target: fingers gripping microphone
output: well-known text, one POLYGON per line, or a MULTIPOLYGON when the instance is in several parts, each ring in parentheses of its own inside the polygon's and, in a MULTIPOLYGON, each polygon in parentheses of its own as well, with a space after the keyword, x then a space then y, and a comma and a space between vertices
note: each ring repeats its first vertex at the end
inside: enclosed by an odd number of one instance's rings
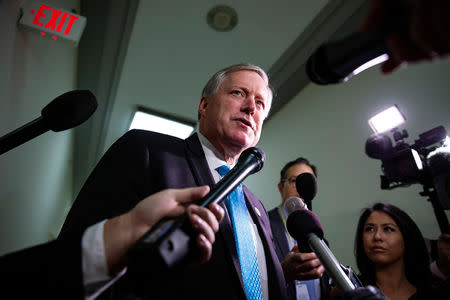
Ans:
POLYGON ((313 250, 329 274, 341 290, 345 292, 355 289, 355 286, 341 268, 339 263, 333 254, 322 240, 323 236, 323 230, 318 217, 311 211, 302 209, 301 209, 293 212, 288 216, 287 225, 288 232, 298 241, 307 242, 313 250))
POLYGON ((95 97, 89 90, 76 90, 65 93, 59 96, 42 109, 41 116, 10 133, 0 138, 0 155, 49 130, 57 132, 72 128, 86 121, 95 111, 97 107, 97 102, 95 97))
MULTIPOLYGON (((163 218, 136 242, 130 250, 128 254, 129 259, 128 270, 139 275, 145 274, 149 276, 148 270, 155 274, 159 274, 154 269, 163 272, 180 265, 189 259, 189 256, 193 254, 196 246, 193 243, 193 233, 188 218, 188 214, 175 218, 163 218)), ((197 202, 198 205, 205 207, 212 203, 220 203, 249 175, 258 172, 263 167, 265 159, 265 154, 260 148, 252 147, 242 152, 236 165, 212 188, 208 194, 197 202)))

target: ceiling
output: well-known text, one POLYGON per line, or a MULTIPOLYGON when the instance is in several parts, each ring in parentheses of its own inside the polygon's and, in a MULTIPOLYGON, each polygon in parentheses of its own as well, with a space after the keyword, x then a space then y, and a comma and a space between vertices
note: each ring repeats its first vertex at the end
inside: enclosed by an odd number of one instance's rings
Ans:
POLYGON ((196 121, 197 109, 202 88, 211 75, 221 68, 240 62, 250 62, 260 66, 268 72, 276 93, 270 117, 301 90, 309 81, 304 72, 304 64, 309 56, 320 44, 341 34, 353 31, 367 2, 363 0, 317 0, 313 1, 299 0, 256 0, 236 1, 230 0, 218 1, 198 0, 194 1, 174 0, 159 1, 81 0, 81 14, 87 17, 87 25, 78 48, 78 65, 77 84, 79 89, 89 89, 96 95, 99 106, 93 117, 75 131, 75 187, 74 194, 78 193, 79 186, 106 149, 127 130, 132 115, 138 106, 190 121, 196 121), (209 27, 206 20, 207 12, 218 4, 234 7, 238 15, 238 24, 232 31, 218 32, 209 27))

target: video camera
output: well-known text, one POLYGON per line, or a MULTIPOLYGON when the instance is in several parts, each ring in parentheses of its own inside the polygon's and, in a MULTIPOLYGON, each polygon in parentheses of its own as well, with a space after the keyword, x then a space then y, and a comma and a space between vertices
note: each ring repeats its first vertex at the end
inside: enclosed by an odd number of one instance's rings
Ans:
POLYGON ((404 141, 408 136, 407 130, 398 128, 406 120, 395 105, 368 120, 375 133, 366 140, 365 151, 368 156, 375 159, 380 159, 382 163, 381 189, 391 189, 402 186, 408 186, 415 183, 422 184, 424 190, 420 195, 429 196, 442 231, 449 231, 447 218, 443 210, 450 210, 450 140, 444 127, 439 126, 420 134, 418 139, 411 145, 404 141), (388 134, 390 130, 395 144, 393 144, 388 134))

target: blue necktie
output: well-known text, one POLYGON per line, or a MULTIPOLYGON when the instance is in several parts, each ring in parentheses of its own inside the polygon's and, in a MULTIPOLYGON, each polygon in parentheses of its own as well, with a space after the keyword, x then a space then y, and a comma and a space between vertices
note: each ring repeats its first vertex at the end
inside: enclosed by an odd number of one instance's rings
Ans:
MULTIPOLYGON (((241 270, 244 285, 247 297, 248 300, 262 300, 262 295, 258 268, 255 247, 252 235, 251 222, 246 206, 241 184, 227 197, 226 205, 232 221, 234 234, 241 270)), ((218 173, 223 177, 230 170, 228 166, 224 165, 217 168, 218 173)))

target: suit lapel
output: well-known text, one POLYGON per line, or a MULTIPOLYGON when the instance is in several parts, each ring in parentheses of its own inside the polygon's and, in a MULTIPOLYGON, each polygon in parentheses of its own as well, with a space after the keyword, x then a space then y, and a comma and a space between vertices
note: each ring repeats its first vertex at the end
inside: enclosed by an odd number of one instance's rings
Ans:
POLYGON ((276 209, 275 214, 275 222, 273 228, 272 226, 273 230, 274 239, 279 250, 283 257, 290 251, 287 239, 285 237, 285 228, 278 209, 276 209))
POLYGON ((195 181, 198 186, 205 185, 214 185, 214 180, 210 171, 200 142, 198 138, 197 132, 189 137, 185 140, 186 144, 186 157, 192 171, 195 181))

